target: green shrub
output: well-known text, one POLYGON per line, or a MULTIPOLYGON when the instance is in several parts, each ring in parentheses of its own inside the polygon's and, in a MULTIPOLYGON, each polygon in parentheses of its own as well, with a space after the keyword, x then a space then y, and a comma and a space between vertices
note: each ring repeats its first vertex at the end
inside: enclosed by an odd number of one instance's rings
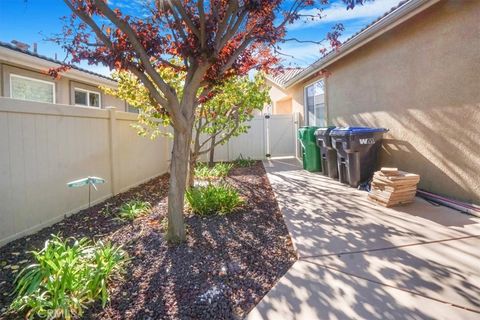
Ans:
POLYGON ((127 260, 127 255, 120 247, 100 242, 94 243, 85 238, 78 240, 71 238, 63 240, 55 235, 51 240, 47 241, 44 248, 40 251, 33 251, 35 263, 24 268, 15 279, 15 291, 16 297, 10 306, 10 311, 25 312, 28 319, 36 317, 51 319, 56 318, 72 319, 82 316, 83 310, 89 304, 100 299, 103 307, 109 300, 107 285, 112 278, 119 275, 123 270, 124 265, 127 260))
POLYGON ((209 167, 207 163, 200 163, 195 166, 195 177, 201 179, 208 180, 218 178, 223 178, 227 176, 229 172, 233 167, 233 163, 218 162, 213 167, 209 167))
POLYGON ((142 215, 149 213, 151 210, 151 205, 149 202, 138 200, 130 200, 122 205, 119 209, 118 216, 121 220, 127 220, 132 221, 136 218, 142 215))
POLYGON ((254 160, 249 157, 245 158, 240 154, 240 155, 234 162, 236 166, 241 167, 249 167, 253 166, 256 162, 256 160, 254 160))
POLYGON ((210 185, 191 188, 186 193, 186 200, 193 213, 201 215, 213 215, 215 214, 222 215, 230 213, 234 211, 244 203, 239 194, 233 187, 226 185, 218 185, 208 184, 210 185))

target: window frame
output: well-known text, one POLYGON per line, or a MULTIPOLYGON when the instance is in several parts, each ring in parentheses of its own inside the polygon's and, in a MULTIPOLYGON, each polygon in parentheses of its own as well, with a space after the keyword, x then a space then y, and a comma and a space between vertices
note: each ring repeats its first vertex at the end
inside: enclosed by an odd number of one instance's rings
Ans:
POLYGON ((56 83, 52 81, 48 81, 35 78, 21 75, 14 73, 10 73, 9 76, 9 84, 10 98, 19 100, 35 102, 42 103, 56 104, 56 83), (52 86, 52 94, 53 100, 51 103, 42 101, 27 99, 21 99, 15 98, 13 97, 13 93, 12 78, 16 78, 33 81, 34 82, 46 83, 52 86))
POLYGON ((127 102, 126 103, 126 112, 134 114, 140 114, 140 109, 137 107, 132 106, 132 105, 127 102), (130 111, 130 107, 131 108, 135 110, 134 112, 130 111))
MULTIPOLYGON (((318 82, 323 82, 323 94, 324 100, 323 98, 324 110, 324 122, 321 126, 327 126, 328 121, 327 114, 326 83, 326 78, 321 78, 310 82, 305 85, 304 85, 303 89, 304 111, 304 125, 308 125, 309 123, 308 115, 307 94, 307 89, 312 86, 313 86, 318 82)), ((315 109, 315 92, 314 94, 314 111, 315 109)), ((317 123, 316 126, 320 126, 317 123)))
POLYGON ((96 108, 101 109, 102 107, 102 100, 101 93, 97 91, 90 90, 76 87, 74 87, 73 90, 73 102, 75 106, 82 107, 96 108), (87 93, 87 99, 86 97, 87 105, 77 104, 75 100, 75 93, 76 91, 83 92, 87 93), (99 106, 91 106, 89 105, 90 99, 90 95, 91 93, 96 94, 99 96, 99 106))

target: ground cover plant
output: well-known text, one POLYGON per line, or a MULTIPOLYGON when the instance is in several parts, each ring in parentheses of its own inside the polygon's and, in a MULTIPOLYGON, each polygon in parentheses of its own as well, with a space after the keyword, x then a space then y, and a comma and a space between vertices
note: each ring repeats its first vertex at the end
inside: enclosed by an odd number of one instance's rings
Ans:
POLYGON ((217 185, 213 184, 209 184, 205 186, 199 186, 190 188, 186 193, 186 200, 193 213, 201 215, 212 215, 216 214, 221 215, 232 213, 245 203, 244 202, 239 193, 235 188, 226 184, 221 184, 217 185))
POLYGON ((285 225, 261 162, 256 162, 252 167, 233 167, 224 181, 237 190, 246 203, 237 211, 227 215, 202 216, 190 213, 185 216, 188 229, 186 241, 177 245, 170 245, 163 236, 166 227, 164 223, 167 213, 168 175, 156 178, 140 186, 95 205, 35 234, 16 240, 0 248, 0 320, 23 319, 23 314, 8 313, 7 309, 15 297, 11 294, 14 290, 14 280, 21 269, 35 262, 30 250, 40 251, 52 234, 62 234, 64 238, 74 237, 79 240, 84 237, 123 247, 129 258, 122 278, 114 278, 108 284, 110 302, 103 307, 101 300, 96 300, 84 311, 82 319, 107 319, 111 320, 148 319, 238 319, 244 317, 290 267, 296 259, 285 225), (132 199, 146 201, 152 204, 151 211, 138 217, 129 223, 116 219, 117 208, 132 199), (109 210, 112 214, 106 215, 109 210))
POLYGON ((151 204, 148 202, 135 199, 126 202, 120 206, 118 213, 118 215, 119 219, 124 220, 131 221, 140 216, 148 213, 151 209, 151 204))
POLYGON ((24 268, 18 275, 15 281, 15 298, 10 306, 10 310, 25 314, 27 319, 32 319, 36 317, 51 319, 69 319, 81 317, 86 307, 96 300, 100 300, 103 307, 107 304, 109 296, 107 284, 115 277, 121 274, 127 259, 127 255, 120 247, 100 242, 94 243, 86 238, 77 240, 73 238, 64 239, 54 236, 46 242, 44 248, 38 251, 33 251, 34 263, 24 268))
POLYGON ((219 162, 210 167, 207 163, 200 163, 195 166, 195 177, 198 179, 208 180, 222 178, 226 177, 231 169, 232 169, 234 165, 233 163, 219 162))
POLYGON ((234 162, 235 166, 242 167, 248 167, 252 166, 257 162, 249 157, 245 158, 244 159, 243 155, 240 155, 234 162))

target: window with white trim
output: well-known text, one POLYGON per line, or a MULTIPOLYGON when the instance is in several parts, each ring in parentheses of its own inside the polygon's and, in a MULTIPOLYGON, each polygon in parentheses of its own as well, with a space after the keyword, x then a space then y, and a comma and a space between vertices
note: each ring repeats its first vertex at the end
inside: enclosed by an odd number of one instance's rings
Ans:
POLYGON ((40 102, 51 103, 55 103, 55 82, 46 81, 14 74, 10 74, 10 97, 16 99, 33 101, 40 102))
POLYGON ((323 79, 305 87, 304 96, 305 94, 305 124, 308 126, 326 126, 325 111, 324 83, 323 79))
POLYGON ((131 113, 134 113, 139 114, 139 108, 128 103, 127 104, 127 111, 131 113))
POLYGON ((101 96, 99 92, 96 92, 78 88, 74 88, 74 103, 75 105, 84 106, 95 107, 100 108, 101 104, 101 96))

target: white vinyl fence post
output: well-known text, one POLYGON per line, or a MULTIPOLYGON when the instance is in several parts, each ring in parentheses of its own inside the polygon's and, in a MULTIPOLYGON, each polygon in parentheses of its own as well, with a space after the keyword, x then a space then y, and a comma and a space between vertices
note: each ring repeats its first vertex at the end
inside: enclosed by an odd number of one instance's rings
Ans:
POLYGON ((298 137, 298 130, 300 126, 300 116, 299 112, 295 112, 293 116, 294 116, 294 125, 293 127, 295 132, 294 132, 293 136, 295 140, 294 142, 295 148, 295 157, 298 159, 300 159, 300 149, 298 137))
POLYGON ((271 149, 269 136, 270 134, 270 130, 269 125, 270 125, 269 121, 271 116, 270 114, 265 114, 263 117, 264 130, 264 134, 265 158, 266 159, 268 160, 271 156, 271 152, 270 147, 271 149))
POLYGON ((118 194, 120 189, 119 186, 119 176, 118 153, 118 143, 117 126, 116 111, 116 107, 105 107, 109 112, 109 137, 110 159, 110 175, 111 191, 113 195, 118 194))

